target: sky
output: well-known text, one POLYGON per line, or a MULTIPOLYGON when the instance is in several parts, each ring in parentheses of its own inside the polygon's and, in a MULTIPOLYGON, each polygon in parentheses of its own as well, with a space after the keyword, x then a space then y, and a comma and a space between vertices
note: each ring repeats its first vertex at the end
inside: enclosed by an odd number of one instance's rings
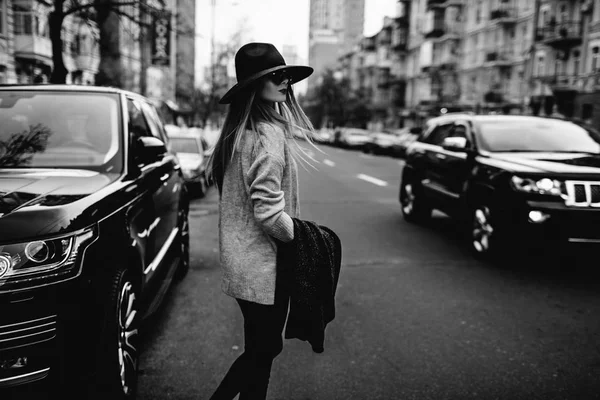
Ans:
MULTIPOLYGON (((215 0, 215 39, 217 43, 226 41, 241 26, 247 40, 273 43, 281 51, 283 45, 296 45, 301 63, 307 63, 308 57, 308 33, 310 0, 215 0)), ((211 23, 212 17, 211 0, 196 0, 196 86, 203 81, 204 67, 209 64, 211 49, 211 23)), ((367 36, 373 35, 381 29, 384 16, 394 16, 397 0, 365 0, 365 24, 363 33, 367 36)))

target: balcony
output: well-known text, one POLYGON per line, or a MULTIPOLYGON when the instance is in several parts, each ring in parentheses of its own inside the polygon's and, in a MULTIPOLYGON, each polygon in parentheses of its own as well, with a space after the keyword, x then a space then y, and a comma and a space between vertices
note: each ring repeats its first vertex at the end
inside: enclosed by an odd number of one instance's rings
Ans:
POLYGON ((493 51, 486 53, 486 57, 485 62, 486 66, 491 67, 510 67, 515 60, 514 58, 515 52, 511 49, 501 49, 493 51))
POLYGON ((46 30, 41 30, 41 26, 38 22, 41 17, 32 11, 13 11, 14 23, 15 57, 30 59, 47 65, 51 65, 52 53, 52 49, 48 31, 46 30))
POLYGON ((537 76, 537 78, 541 81, 549 85, 551 89, 554 93, 563 92, 579 92, 582 88, 581 84, 583 83, 578 75, 574 74, 553 74, 555 75, 537 76))
POLYGON ((392 49, 398 51, 404 51, 407 49, 408 41, 408 33, 406 28, 402 27, 403 28, 397 28, 393 31, 392 35, 391 46, 392 49))
POLYGON ((443 18, 435 18, 431 27, 431 28, 425 30, 424 34, 425 38, 438 38, 444 35, 446 26, 443 18))
POLYGON ((436 42, 442 42, 448 40, 459 40, 463 31, 463 25, 456 23, 445 23, 443 26, 442 34, 436 38, 436 42))
POLYGON ((442 7, 446 1, 447 0, 427 0, 427 9, 430 9, 438 7, 442 7))
POLYGON ((517 9, 513 7, 499 7, 492 10, 490 14, 490 21, 499 23, 504 24, 512 24, 516 23, 517 19, 517 9))
POLYGON ((538 40, 547 45, 557 49, 571 48, 580 45, 582 42, 583 36, 582 21, 569 21, 571 22, 550 23, 546 27, 538 28, 537 32, 538 40))
POLYGON ((585 76, 579 76, 579 82, 578 86, 582 88, 583 91, 588 92, 594 92, 600 90, 600 72, 596 72, 585 76))
POLYGON ((376 49, 376 46, 375 37, 366 37, 362 39, 362 41, 361 45, 363 50, 368 51, 372 51, 376 49))
POLYGON ((438 65, 441 69, 446 70, 454 70, 458 66, 459 60, 459 56, 452 54, 446 54, 441 57, 436 65, 438 65))

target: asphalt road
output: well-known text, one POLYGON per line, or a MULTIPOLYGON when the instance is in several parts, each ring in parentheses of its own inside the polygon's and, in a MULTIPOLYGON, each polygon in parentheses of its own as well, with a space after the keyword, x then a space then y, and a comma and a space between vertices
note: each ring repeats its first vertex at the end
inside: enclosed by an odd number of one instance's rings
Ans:
MULTIPOLYGON (((288 400, 381 399, 600 399, 600 285, 592 270, 597 266, 579 261, 560 271, 539 264, 505 263, 483 263, 470 257, 450 219, 438 214, 429 226, 415 226, 402 221, 397 196, 402 162, 388 157, 375 157, 328 147, 320 147, 325 154, 313 150, 317 170, 300 168, 302 218, 328 226, 338 233, 343 243, 343 262, 336 301, 337 315, 326 331, 325 353, 315 354, 306 342, 286 339, 283 353, 275 360, 268 399, 288 400)), ((242 318, 235 301, 221 293, 218 262, 217 195, 214 189, 206 198, 193 201, 191 214, 192 268, 187 278, 172 290, 163 308, 153 321, 144 342, 146 350, 141 360, 140 399, 207 399, 243 347, 242 318)))
MULTIPOLYGON (((302 218, 328 226, 338 233, 343 243, 342 269, 336 299, 337 316, 326 330, 325 353, 315 354, 308 343, 294 339, 285 341, 283 353, 275 360, 269 394, 269 400, 364 400, 565 399, 582 400, 600 398, 600 284, 594 273, 598 262, 581 260, 564 265, 562 270, 551 269, 541 262, 524 264, 519 262, 485 263, 472 258, 451 220, 438 213, 428 226, 411 225, 403 221, 397 198, 401 164, 397 159, 370 156, 329 147, 320 147, 325 154, 313 149, 317 170, 300 168, 302 218)), ((139 400, 208 399, 235 358, 243 351, 242 316, 234 300, 221 293, 218 259, 218 196, 214 188, 206 198, 194 200, 191 206, 192 267, 186 279, 172 288, 159 312, 146 323, 140 367, 139 400)))

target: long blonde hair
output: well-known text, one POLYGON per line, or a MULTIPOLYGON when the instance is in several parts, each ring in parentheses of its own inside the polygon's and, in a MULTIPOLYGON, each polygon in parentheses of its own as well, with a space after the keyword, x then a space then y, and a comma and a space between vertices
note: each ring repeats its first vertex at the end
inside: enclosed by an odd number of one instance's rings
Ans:
POLYGON ((209 178, 215 182, 221 195, 225 172, 241 142, 242 136, 247 129, 258 133, 257 127, 260 122, 272 123, 282 128, 287 138, 293 138, 295 146, 291 148, 292 156, 298 158, 312 166, 307 159, 314 160, 295 140, 298 134, 314 147, 318 149, 312 142, 314 131, 313 126, 295 98, 291 84, 288 88, 286 101, 278 104, 274 107, 269 103, 261 100, 257 94, 262 82, 259 82, 239 94, 231 102, 219 137, 209 158, 208 165, 209 178))

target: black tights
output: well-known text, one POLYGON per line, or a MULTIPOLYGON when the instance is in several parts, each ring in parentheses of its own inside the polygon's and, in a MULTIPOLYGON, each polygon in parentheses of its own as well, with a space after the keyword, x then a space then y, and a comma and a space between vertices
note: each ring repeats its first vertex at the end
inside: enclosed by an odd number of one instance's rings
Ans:
POLYGON ((289 297, 277 294, 274 305, 264 305, 237 299, 244 318, 244 353, 240 355, 232 365, 215 392, 210 400, 232 400, 240 392, 239 400, 266 400, 267 391, 273 360, 281 353, 283 346, 282 334, 288 312, 289 297))

